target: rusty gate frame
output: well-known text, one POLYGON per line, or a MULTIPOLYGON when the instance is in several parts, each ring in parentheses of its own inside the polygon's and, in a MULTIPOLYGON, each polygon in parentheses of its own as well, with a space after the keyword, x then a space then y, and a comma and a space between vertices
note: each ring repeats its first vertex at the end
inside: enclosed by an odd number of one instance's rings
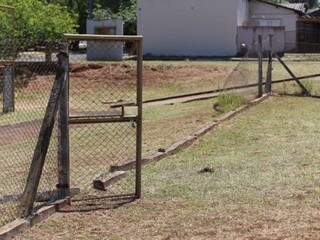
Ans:
MULTIPOLYGON (((137 53, 136 55, 137 63, 136 97, 137 116, 103 117, 96 118, 90 117, 71 117, 69 114, 69 105, 65 106, 66 115, 61 116, 59 117, 65 118, 65 131, 62 131, 66 134, 65 137, 69 137, 69 124, 74 124, 106 123, 119 122, 135 122, 137 127, 136 130, 136 160, 135 198, 137 199, 141 198, 142 192, 142 173, 142 124, 143 102, 143 37, 139 35, 135 36, 111 35, 101 35, 79 34, 65 34, 63 39, 67 42, 74 41, 99 41, 122 42, 129 42, 136 45, 137 53)), ((59 183, 61 187, 68 189, 65 193, 67 196, 70 189, 70 175, 69 171, 70 167, 69 142, 65 142, 61 144, 66 146, 65 151, 62 151, 60 155, 60 162, 64 168, 68 170, 68 171, 64 173, 65 177, 62 177, 59 183)), ((67 90, 63 101, 67 104, 69 104, 69 77, 68 79, 67 90)))

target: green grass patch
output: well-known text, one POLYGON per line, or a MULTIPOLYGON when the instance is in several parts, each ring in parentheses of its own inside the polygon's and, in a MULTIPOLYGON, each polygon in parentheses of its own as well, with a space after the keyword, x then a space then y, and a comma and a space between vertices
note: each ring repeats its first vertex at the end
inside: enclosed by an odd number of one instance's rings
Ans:
POLYGON ((247 102, 246 98, 244 96, 232 93, 225 93, 227 94, 222 94, 218 96, 217 100, 215 105, 219 108, 219 111, 224 112, 228 112, 233 110, 241 106, 246 104, 247 102))

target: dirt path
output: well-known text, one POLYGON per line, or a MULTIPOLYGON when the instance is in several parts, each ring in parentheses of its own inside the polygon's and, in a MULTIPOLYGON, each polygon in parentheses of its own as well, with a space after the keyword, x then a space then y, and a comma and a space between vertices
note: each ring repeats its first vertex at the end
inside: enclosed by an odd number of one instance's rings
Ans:
POLYGON ((42 120, 35 120, 33 121, 25 122, 14 124, 7 125, 3 126, 0 126, 0 145, 4 145, 15 144, 32 139, 38 135, 41 125, 42 120))

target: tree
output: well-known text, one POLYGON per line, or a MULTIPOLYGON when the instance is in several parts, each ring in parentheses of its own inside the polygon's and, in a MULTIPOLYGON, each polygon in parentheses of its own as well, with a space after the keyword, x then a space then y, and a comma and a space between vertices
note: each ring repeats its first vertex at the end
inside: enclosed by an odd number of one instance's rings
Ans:
POLYGON ((77 28, 77 32, 81 33, 85 33, 86 31, 86 21, 88 13, 88 0, 42 0, 43 2, 51 4, 57 4, 61 6, 66 7, 69 12, 69 13, 74 14, 77 16, 77 24, 78 24, 77 28))
POLYGON ((125 34, 133 35, 136 34, 136 25, 137 17, 136 13, 137 7, 137 0, 130 0, 112 1, 112 0, 107 2, 105 1, 101 1, 101 5, 98 0, 96 0, 95 5, 94 13, 93 14, 95 19, 102 20, 102 19, 113 18, 122 18, 125 24, 125 28, 124 30, 125 34))
POLYGON ((0 33, 0 40, 11 39, 13 38, 13 31, 14 33, 14 38, 18 42, 18 46, 25 48, 29 46, 32 46, 43 43, 52 44, 61 39, 64 33, 74 33, 76 26, 76 16, 68 11, 66 7, 55 4, 47 4, 39 0, 0 0, 0 4, 3 4, 11 6, 15 8, 15 25, 10 14, 6 11, 2 10, 0 13, 1 20, 0 25, 1 30, 0 33))
MULTIPOLYGON (((94 11, 96 15, 96 18, 115 18, 120 17, 124 20, 125 24, 125 28, 124 30, 125 34, 136 34, 136 18, 137 0, 94 0, 94 4, 95 8, 94 11)), ((86 33, 86 21, 88 17, 88 0, 41 0, 47 3, 52 3, 67 7, 68 11, 71 13, 77 14, 78 18, 78 24, 79 28, 77 29, 79 33, 86 33)))

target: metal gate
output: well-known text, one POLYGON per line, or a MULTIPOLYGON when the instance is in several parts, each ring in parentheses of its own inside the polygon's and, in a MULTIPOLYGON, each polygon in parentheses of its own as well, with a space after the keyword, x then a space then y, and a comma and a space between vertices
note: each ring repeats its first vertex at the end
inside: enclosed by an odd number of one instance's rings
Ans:
MULTIPOLYGON (((142 131, 142 47, 142 36, 114 36, 92 35, 66 35, 65 38, 68 42, 69 48, 69 83, 68 89, 63 96, 68 117, 64 139, 70 139, 70 149, 65 148, 65 153, 59 154, 65 159, 70 159, 70 162, 66 161, 62 169, 70 169, 70 176, 66 175, 59 183, 61 188, 71 187, 71 194, 81 192, 75 196, 75 203, 78 199, 88 201, 109 198, 113 200, 117 198, 125 201, 141 197, 141 165, 142 131), (73 50, 73 46, 81 46, 73 50)), ((89 208, 96 204, 81 204, 82 211, 89 208)), ((67 147, 69 143, 65 140, 63 144, 67 147)))

